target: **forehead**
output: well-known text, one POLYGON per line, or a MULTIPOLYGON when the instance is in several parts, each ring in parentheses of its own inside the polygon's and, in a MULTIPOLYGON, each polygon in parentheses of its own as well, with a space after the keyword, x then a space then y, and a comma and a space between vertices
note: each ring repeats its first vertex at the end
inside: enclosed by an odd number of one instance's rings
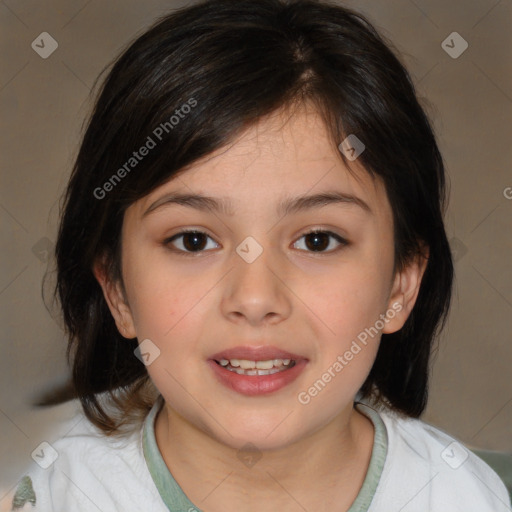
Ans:
POLYGON ((230 209, 241 211, 252 203, 268 206, 285 198, 330 191, 339 191, 359 197, 370 205, 375 214, 386 217, 390 217, 390 208, 383 183, 379 177, 373 177, 356 161, 350 163, 350 170, 343 161, 338 149, 331 141, 323 121, 317 112, 311 108, 303 107, 292 115, 279 111, 263 118, 250 127, 231 143, 196 161, 177 176, 153 191, 134 205, 139 212, 145 211, 152 203, 164 194, 169 192, 198 193, 225 199, 230 209))

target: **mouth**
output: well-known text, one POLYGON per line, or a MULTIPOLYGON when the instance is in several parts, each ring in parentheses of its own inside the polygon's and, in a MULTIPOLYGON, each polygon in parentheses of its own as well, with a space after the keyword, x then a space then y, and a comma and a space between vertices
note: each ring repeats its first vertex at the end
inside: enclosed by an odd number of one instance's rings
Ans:
POLYGON ((296 379, 307 365, 308 360, 304 357, 281 350, 275 347, 266 346, 254 347, 248 346, 244 347, 238 347, 220 352, 211 357, 208 362, 219 382, 223 384, 231 390, 250 396, 265 394, 277 391, 288 385, 296 379))

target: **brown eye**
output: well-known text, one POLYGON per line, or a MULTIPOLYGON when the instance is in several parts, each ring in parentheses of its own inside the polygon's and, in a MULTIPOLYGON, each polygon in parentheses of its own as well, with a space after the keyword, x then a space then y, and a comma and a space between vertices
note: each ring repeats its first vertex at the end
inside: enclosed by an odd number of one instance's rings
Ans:
POLYGON ((331 245, 332 238, 337 243, 343 246, 348 245, 347 241, 335 233, 328 231, 315 230, 304 234, 300 239, 304 238, 306 242, 305 241, 306 250, 310 252, 332 252, 337 248, 335 247, 328 251, 325 250, 331 245))
POLYGON ((184 231, 179 233, 168 239, 163 243, 166 245, 170 244, 175 247, 177 251, 186 253, 203 252, 207 244, 207 239, 210 238, 206 233, 194 230, 195 231, 184 231), (183 239, 180 242, 179 239, 183 239))

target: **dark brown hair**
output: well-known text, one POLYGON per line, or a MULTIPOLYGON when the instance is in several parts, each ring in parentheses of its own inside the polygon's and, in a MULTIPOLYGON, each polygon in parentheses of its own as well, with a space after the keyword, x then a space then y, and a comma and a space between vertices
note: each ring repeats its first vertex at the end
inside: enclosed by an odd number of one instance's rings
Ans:
POLYGON ((400 332, 383 335, 376 361, 361 390, 362 395, 412 417, 418 417, 426 407, 431 347, 447 316, 451 294, 454 267, 443 223, 445 184, 443 163, 429 122, 418 100, 410 77, 391 48, 363 16, 333 3, 311 0, 206 0, 166 15, 134 41, 114 62, 102 85, 86 129, 65 196, 56 250, 58 271, 56 291, 69 337, 68 358, 72 362, 74 395, 80 399, 86 416, 107 434, 119 434, 132 416, 144 417, 158 395, 143 364, 133 355, 138 342, 120 336, 92 269, 95 261, 104 256, 111 276, 122 281, 120 269, 120 235, 126 208, 184 170, 192 163, 231 142, 262 117, 289 106, 312 103, 322 117, 336 147, 348 134, 355 134, 367 147, 358 160, 371 175, 382 177, 394 215, 395 269, 399 269, 421 252, 420 243, 428 245, 429 259, 414 309, 400 332), (117 172, 164 122, 163 140, 129 172, 117 172), (195 104, 176 126, 170 120, 183 106, 195 104), (117 416, 104 405, 117 409, 117 416))

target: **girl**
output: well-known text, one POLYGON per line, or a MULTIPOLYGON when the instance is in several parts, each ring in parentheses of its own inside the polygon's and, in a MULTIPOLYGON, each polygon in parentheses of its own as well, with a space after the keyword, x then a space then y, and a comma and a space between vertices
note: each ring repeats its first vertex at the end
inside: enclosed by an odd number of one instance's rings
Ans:
POLYGON ((262 511, 491 511, 510 510, 506 488, 490 467, 453 438, 418 419, 426 407, 430 348, 448 313, 454 268, 442 220, 445 189, 444 167, 431 127, 418 101, 407 71, 365 18, 335 4, 310 0, 207 0, 164 17, 130 46, 115 63, 101 89, 69 182, 56 250, 58 269, 57 289, 70 339, 74 391, 83 408, 67 435, 36 453, 39 460, 21 482, 12 509, 31 501, 37 511, 262 511))

